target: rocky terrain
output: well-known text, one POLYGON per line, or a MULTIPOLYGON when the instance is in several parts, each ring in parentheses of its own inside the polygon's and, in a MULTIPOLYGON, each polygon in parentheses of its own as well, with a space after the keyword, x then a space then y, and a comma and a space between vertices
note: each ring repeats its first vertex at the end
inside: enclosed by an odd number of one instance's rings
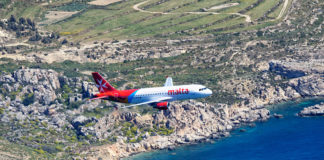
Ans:
MULTIPOLYGON (((138 115, 134 118, 128 120, 138 123, 138 119, 145 119, 148 124, 156 122, 166 122, 166 126, 174 128, 174 133, 167 137, 161 136, 151 136, 139 143, 131 144, 126 144, 122 141, 118 141, 114 144, 101 146, 92 148, 89 158, 92 159, 107 157, 111 157, 111 159, 117 159, 121 157, 126 157, 135 153, 149 151, 155 149, 159 149, 172 148, 178 145, 198 142, 216 138, 217 139, 228 135, 231 130, 238 127, 243 124, 249 124, 254 122, 267 120, 270 117, 269 110, 263 107, 267 104, 272 104, 287 100, 297 99, 303 97, 324 97, 324 86, 323 71, 318 74, 317 70, 313 72, 308 72, 306 76, 299 76, 296 78, 292 78, 284 85, 272 85, 269 83, 265 85, 255 85, 258 89, 258 93, 250 92, 247 95, 241 94, 241 96, 246 98, 246 101, 233 105, 219 104, 219 106, 215 106, 198 102, 191 101, 173 105, 170 108, 170 110, 161 112, 150 117, 142 116, 138 115)), ((270 67, 268 72, 265 72, 265 75, 273 73, 278 74, 274 79, 285 76, 285 74, 277 71, 281 71, 280 67, 274 69, 270 67)), ((278 64, 270 61, 269 66, 283 64, 287 62, 277 62, 278 64)), ((293 72, 297 70, 297 68, 292 68, 288 69, 282 65, 289 72, 293 72)), ((318 109, 319 105, 314 108, 318 109)), ((316 113, 320 113, 319 109, 316 113)), ((305 75, 305 72, 300 72, 305 75)))
POLYGON ((324 103, 323 103, 309 107, 305 108, 300 112, 297 114, 302 117, 307 116, 323 116, 324 114, 324 103))
POLYGON ((117 139, 117 143, 110 145, 105 145, 91 148, 88 155, 90 159, 104 158, 111 159, 117 159, 121 157, 126 157, 134 153, 145 152, 152 150, 169 148, 170 149, 178 145, 196 143, 210 140, 211 139, 217 139, 228 136, 230 131, 244 123, 245 124, 257 121, 263 121, 269 119, 269 111, 262 107, 251 108, 246 106, 230 106, 225 105, 218 107, 198 102, 190 101, 175 104, 171 106, 169 110, 158 113, 151 116, 145 115, 143 116, 137 115, 128 120, 138 125, 161 125, 161 121, 167 128, 171 128, 175 131, 168 136, 155 135, 144 133, 142 142, 127 144, 121 139, 117 139))
MULTIPOLYGON (((126 156, 132 153, 153 149, 161 149, 167 147, 204 140, 207 138, 217 138, 229 135, 229 131, 236 127, 241 123, 247 123, 259 120, 266 120, 269 116, 269 111, 261 107, 250 108, 245 106, 238 106, 229 108, 225 103, 220 106, 214 106, 204 103, 192 101, 179 103, 176 103, 170 107, 170 110, 158 112, 153 114, 143 114, 126 111, 115 110, 110 114, 89 116, 85 113, 104 107, 98 101, 88 102, 83 102, 81 98, 89 96, 94 91, 94 87, 93 83, 85 81, 81 78, 67 78, 52 70, 32 69, 21 69, 9 74, 4 73, 0 76, 0 80, 2 88, 1 93, 1 103, 0 103, 2 127, 13 126, 9 131, 1 134, 12 141, 19 141, 39 150, 44 150, 51 153, 61 150, 49 147, 48 145, 55 142, 65 144, 65 149, 74 145, 66 141, 74 142, 68 137, 55 136, 54 140, 52 133, 62 135, 76 136, 79 138, 86 137, 88 143, 92 143, 114 139, 116 145, 123 146, 120 151, 120 156, 116 153, 111 153, 113 158, 126 156), (138 143, 124 144, 128 142, 132 142, 134 138, 138 143), (40 142, 35 143, 33 140, 43 138, 40 142), (127 131, 131 128, 132 131, 129 136, 127 131), (80 106, 74 106, 78 101, 80 106), (42 146, 41 143, 45 143, 47 147, 42 146), (75 93, 70 93, 72 88, 75 93), (35 132, 35 129, 37 134, 28 134, 35 132)), ((86 152, 81 148, 80 153, 86 152)), ((109 102, 104 105, 111 106, 109 102)))
POLYGON ((52 42, 46 45, 51 45, 52 48, 56 48, 55 50, 51 49, 42 49, 38 52, 37 48, 44 48, 40 43, 33 42, 33 44, 23 43, 16 43, 16 39, 14 35, 6 30, 0 27, 0 42, 6 45, 0 46, 0 51, 1 57, 17 58, 20 60, 27 60, 31 62, 40 62, 45 63, 62 62, 68 60, 84 63, 89 62, 112 63, 118 63, 127 61, 142 60, 142 59, 170 57, 177 56, 185 53, 189 50, 198 48, 199 44, 178 45, 182 43, 190 42, 190 40, 185 40, 181 41, 175 40, 176 41, 146 40, 147 39, 133 41, 129 40, 117 41, 110 41, 87 43, 77 43, 69 42, 61 38, 59 43, 55 38, 55 43, 50 39, 51 35, 47 36, 42 33, 43 37, 37 32, 37 33, 40 38, 36 41, 47 41, 44 39, 48 39, 52 42))
POLYGON ((64 151, 73 148, 81 155, 91 158, 108 157, 115 159, 128 156, 135 153, 149 151, 155 149, 171 148, 178 145, 194 143, 228 136, 230 131, 244 124, 267 120, 270 116, 269 112, 264 105, 303 97, 324 96, 324 87, 323 72, 318 70, 306 71, 299 66, 294 68, 286 62, 280 61, 270 61, 269 68, 262 76, 265 81, 280 81, 287 72, 298 72, 297 76, 288 79, 285 84, 267 83, 257 83, 247 92, 248 83, 241 85, 234 85, 240 96, 244 101, 232 105, 224 104, 211 104, 193 101, 174 103, 170 106, 169 110, 154 112, 150 114, 143 112, 136 112, 124 110, 114 110, 111 106, 120 106, 114 103, 95 101, 90 102, 82 100, 97 90, 88 77, 69 78, 53 70, 35 69, 20 69, 10 73, 3 72, 0 78, 0 83, 2 87, 0 99, 1 117, 2 126, 16 126, 1 134, 12 141, 18 141, 34 148, 51 153, 61 152, 60 149, 48 147, 52 144, 64 145, 64 151), (96 147, 90 147, 89 144, 104 143, 110 141, 114 144, 107 144, 96 147), (44 138, 41 142, 34 143, 38 138, 44 138), (75 140, 83 142, 76 147, 75 140), (62 135, 53 137, 52 133, 62 135), (30 135, 37 130, 37 134, 30 135))
MULTIPOLYGON (((31 37, 37 37, 36 28, 43 39, 51 38, 51 34, 41 31, 37 26, 18 20, 3 21, 0 31, 0 90, 0 157, 10 157, 14 159, 29 157, 36 159, 33 154, 49 159, 117 159, 141 152, 159 149, 172 148, 179 145, 196 143, 228 136, 232 130, 242 125, 252 125, 256 121, 264 121, 272 116, 265 105, 308 97, 324 97, 324 51, 322 2, 316 1, 293 1, 286 18, 277 24, 255 30, 217 34, 181 37, 176 39, 158 39, 154 38, 87 42, 88 43, 70 42, 62 43, 65 37, 57 37, 49 44, 40 41, 28 42, 31 37), (167 111, 158 111, 146 106, 129 109, 114 109, 122 104, 105 101, 86 101, 88 97, 97 90, 89 75, 93 71, 98 71, 119 89, 163 85, 165 75, 173 76, 175 83, 197 83, 205 85, 212 89, 214 94, 209 98, 193 101, 173 102, 167 111), (26 36, 17 37, 13 26, 19 26, 18 33, 25 27, 26 36), (24 146, 24 154, 20 154, 9 152, 18 146, 24 146), (5 152, 1 146, 13 146, 5 152)), ((319 105, 306 112, 317 113, 319 105)), ((272 115, 280 118, 279 114, 272 115)))

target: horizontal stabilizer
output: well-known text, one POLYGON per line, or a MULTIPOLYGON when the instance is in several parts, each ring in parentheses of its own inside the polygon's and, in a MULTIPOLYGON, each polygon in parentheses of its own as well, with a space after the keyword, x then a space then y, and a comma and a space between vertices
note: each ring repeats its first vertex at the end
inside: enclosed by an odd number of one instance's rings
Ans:
POLYGON ((106 98, 110 96, 103 96, 101 97, 97 97, 89 99, 89 101, 93 100, 106 98))

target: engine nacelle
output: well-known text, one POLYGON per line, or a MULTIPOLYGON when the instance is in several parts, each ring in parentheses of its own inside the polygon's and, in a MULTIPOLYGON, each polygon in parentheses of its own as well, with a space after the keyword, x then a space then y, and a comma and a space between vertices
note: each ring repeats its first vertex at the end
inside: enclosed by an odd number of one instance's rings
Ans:
POLYGON ((153 108, 156 108, 160 110, 167 110, 169 105, 169 103, 167 102, 161 102, 153 104, 153 108))

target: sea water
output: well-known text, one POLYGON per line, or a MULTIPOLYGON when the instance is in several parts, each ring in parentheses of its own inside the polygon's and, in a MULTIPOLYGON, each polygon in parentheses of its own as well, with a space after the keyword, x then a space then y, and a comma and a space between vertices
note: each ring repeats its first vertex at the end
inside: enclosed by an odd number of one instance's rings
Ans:
POLYGON ((255 126, 253 127, 246 126, 233 131, 230 137, 217 140, 213 143, 204 143, 200 144, 183 146, 171 151, 167 150, 163 150, 147 153, 143 153, 127 158, 130 160, 210 160, 217 159, 226 160, 230 159, 241 160, 275 160, 279 159, 290 160, 308 160, 306 159, 315 160, 324 159, 324 117, 299 117, 295 115, 305 107, 310 106, 324 102, 324 99, 313 99, 294 102, 288 102, 281 104, 269 106, 271 113, 278 113, 283 115, 284 117, 280 119, 272 118, 265 122, 257 122, 255 126), (245 130, 245 132, 240 132, 241 128, 245 130))

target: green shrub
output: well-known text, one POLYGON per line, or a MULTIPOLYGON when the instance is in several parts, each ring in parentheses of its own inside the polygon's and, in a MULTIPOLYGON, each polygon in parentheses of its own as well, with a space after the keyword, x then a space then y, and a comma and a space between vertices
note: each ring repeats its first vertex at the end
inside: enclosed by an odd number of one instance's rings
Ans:
POLYGON ((134 143, 137 142, 137 139, 134 138, 129 140, 130 143, 134 143))
POLYGON ((40 154, 45 154, 45 151, 41 148, 39 149, 35 149, 34 151, 40 154))
POLYGON ((59 145, 55 147, 56 150, 60 152, 61 152, 65 150, 61 147, 63 146, 59 146, 59 145))
POLYGON ((132 132, 131 130, 127 130, 125 135, 127 136, 125 137, 132 138, 135 136, 132 132))
POLYGON ((164 126, 163 126, 161 127, 157 130, 157 132, 158 134, 163 135, 169 135, 173 133, 174 131, 174 129, 170 128, 172 129, 169 129, 164 126))
POLYGON ((23 103, 26 107, 27 106, 30 104, 34 103, 34 93, 30 93, 24 96, 26 97, 23 99, 23 103))
POLYGON ((95 122, 90 122, 86 124, 85 127, 88 127, 96 125, 95 124, 95 122))
POLYGON ((122 126, 125 127, 129 127, 133 125, 129 122, 124 122, 122 126))
POLYGON ((140 136, 142 135, 138 136, 136 142, 141 142, 142 140, 142 136, 140 136))
POLYGON ((48 125, 46 122, 41 122, 42 126, 43 125, 46 129, 48 125))
POLYGON ((82 101, 78 101, 80 102, 75 102, 69 103, 68 108, 69 109, 75 109, 79 108, 79 107, 82 103, 82 101))
POLYGON ((14 92, 10 92, 9 96, 11 100, 14 100, 20 91, 12 91, 14 92))
POLYGON ((86 139, 90 140, 93 136, 89 134, 90 135, 86 135, 86 139))
POLYGON ((72 141, 70 142, 76 142, 77 141, 77 137, 76 136, 72 136, 70 140, 72 141))
POLYGON ((134 134, 138 133, 137 132, 137 128, 138 130, 137 126, 133 126, 131 129, 131 132, 134 134))

